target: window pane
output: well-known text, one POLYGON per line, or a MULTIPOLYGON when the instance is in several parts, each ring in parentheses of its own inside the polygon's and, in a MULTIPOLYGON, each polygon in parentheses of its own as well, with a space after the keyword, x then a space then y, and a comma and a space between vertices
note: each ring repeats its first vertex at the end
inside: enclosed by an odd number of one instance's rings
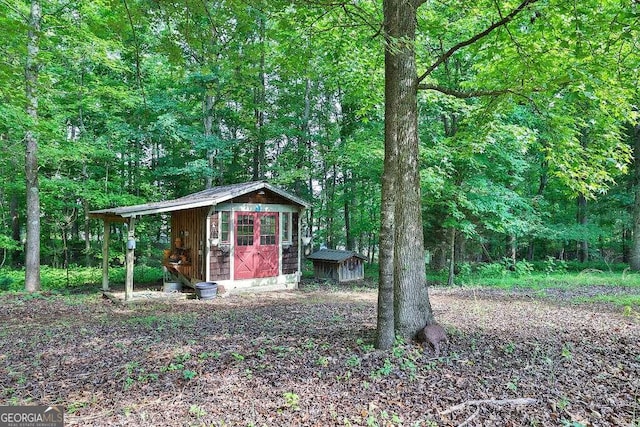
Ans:
POLYGON ((291 240, 291 213, 289 212, 285 212, 287 213, 283 213, 283 220, 282 241, 285 242, 290 242, 291 240))
POLYGON ((230 235, 229 231, 230 221, 229 222, 230 216, 230 212, 226 211, 222 211, 224 212, 221 212, 220 227, 220 236, 221 242, 226 243, 230 242, 229 241, 230 235))
POLYGON ((276 215, 270 215, 268 216, 262 216, 260 220, 261 221, 260 226, 260 245, 276 245, 276 215))
POLYGON ((253 242, 254 224, 252 215, 238 215, 237 220, 237 246, 252 246, 253 242))

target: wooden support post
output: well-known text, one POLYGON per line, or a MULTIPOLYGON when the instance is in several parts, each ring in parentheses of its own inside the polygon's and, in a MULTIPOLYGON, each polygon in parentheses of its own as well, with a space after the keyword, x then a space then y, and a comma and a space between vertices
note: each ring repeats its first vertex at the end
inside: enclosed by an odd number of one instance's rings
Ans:
MULTIPOLYGON (((298 229, 297 232, 298 236, 297 243, 297 247, 298 251, 297 256, 297 281, 296 286, 299 285, 302 278, 302 269, 303 263, 302 256, 305 252, 306 248, 304 246, 303 241, 303 237, 307 237, 302 235, 304 229, 303 226, 303 216, 305 213, 305 209, 301 209, 298 211, 297 224, 298 229)), ((293 214, 292 217, 293 220, 293 214)))
POLYGON ((102 288, 104 292, 109 290, 109 251, 110 229, 110 223, 106 218, 104 221, 103 243, 102 254, 102 288))
POLYGON ((126 250, 126 260, 125 283, 125 301, 131 300, 133 296, 133 288, 134 284, 133 281, 134 263, 135 241, 135 217, 130 217, 128 224, 128 228, 126 250))

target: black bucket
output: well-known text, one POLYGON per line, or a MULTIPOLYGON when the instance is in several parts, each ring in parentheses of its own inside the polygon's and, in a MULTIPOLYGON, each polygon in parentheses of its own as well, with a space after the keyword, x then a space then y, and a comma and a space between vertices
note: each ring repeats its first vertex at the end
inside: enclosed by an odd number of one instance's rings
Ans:
POLYGON ((205 300, 214 299, 217 294, 217 284, 214 282, 200 282, 195 285, 196 294, 199 299, 205 300))

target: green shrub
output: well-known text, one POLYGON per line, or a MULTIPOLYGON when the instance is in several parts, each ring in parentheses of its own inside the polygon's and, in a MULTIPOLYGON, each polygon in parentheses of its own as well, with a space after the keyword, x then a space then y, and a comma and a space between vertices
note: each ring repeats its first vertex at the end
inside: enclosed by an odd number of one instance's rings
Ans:
POLYGON ((5 292, 11 290, 12 290, 12 286, 15 281, 12 277, 6 276, 0 276, 0 292, 5 292))
POLYGON ((514 275, 521 276, 525 276, 529 275, 534 272, 534 265, 531 263, 525 260, 520 260, 522 261, 517 261, 513 266, 512 272, 516 274, 514 275))
POLYGON ((567 273, 567 263, 563 260, 559 260, 549 256, 543 264, 544 272, 548 274, 555 273, 567 273))
POLYGON ((483 264, 478 267, 478 276, 485 278, 490 278, 501 277, 506 275, 508 271, 507 266, 503 263, 490 263, 488 264, 483 264))
MULTIPOLYGON (((95 285, 99 285, 102 280, 102 269, 95 267, 86 267, 72 266, 67 269, 62 269, 45 266, 41 266, 41 289, 44 291, 54 291, 65 290, 95 285)), ((2 268, 0 271, 0 292, 5 292, 9 291, 18 292, 24 290, 25 280, 25 273, 24 269, 18 269, 2 268)), ((162 268, 140 265, 134 267, 134 283, 156 283, 161 281, 163 273, 162 268)), ((125 273, 125 267, 110 267, 109 272, 110 282, 115 284, 120 283, 124 283, 125 273)))

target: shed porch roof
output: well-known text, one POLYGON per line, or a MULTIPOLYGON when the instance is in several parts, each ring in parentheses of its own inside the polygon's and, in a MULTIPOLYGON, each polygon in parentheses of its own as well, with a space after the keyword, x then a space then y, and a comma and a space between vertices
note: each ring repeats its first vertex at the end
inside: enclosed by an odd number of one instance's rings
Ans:
POLYGON ((254 181, 244 183, 214 187, 173 200, 154 202, 130 206, 119 207, 90 211, 90 216, 96 218, 127 218, 173 211, 209 206, 225 202, 239 196, 261 190, 268 190, 292 202, 305 208, 309 207, 308 203, 302 199, 263 181, 254 181))

